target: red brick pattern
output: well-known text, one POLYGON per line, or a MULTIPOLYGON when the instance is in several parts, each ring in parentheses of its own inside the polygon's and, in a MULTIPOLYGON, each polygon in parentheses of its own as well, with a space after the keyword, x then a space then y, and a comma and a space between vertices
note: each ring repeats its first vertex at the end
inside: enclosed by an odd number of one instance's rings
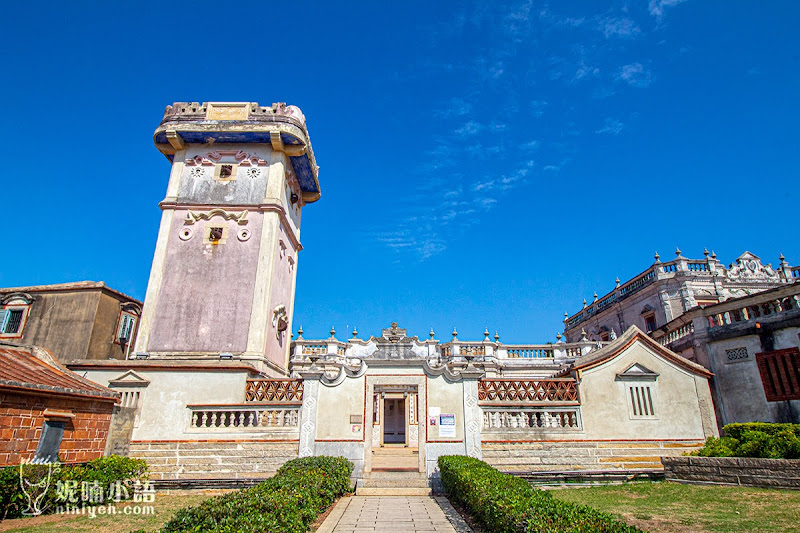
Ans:
POLYGON ((113 400, 37 395, 0 390, 0 466, 18 464, 23 460, 32 459, 36 450, 46 416, 44 414, 45 409, 62 413, 71 413, 75 415, 66 425, 58 457, 65 462, 78 462, 91 460, 103 456, 114 406, 113 400))

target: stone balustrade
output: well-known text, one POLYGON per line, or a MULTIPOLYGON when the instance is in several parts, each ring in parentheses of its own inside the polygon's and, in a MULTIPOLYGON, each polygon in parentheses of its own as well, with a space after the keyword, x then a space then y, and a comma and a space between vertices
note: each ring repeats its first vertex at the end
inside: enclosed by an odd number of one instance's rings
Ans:
POLYGON ((580 431, 582 427, 579 408, 565 409, 537 409, 533 408, 523 409, 500 409, 483 407, 483 431, 544 430, 561 430, 580 431))
MULTIPOLYGON (((556 360, 560 362, 576 359, 596 348, 608 344, 608 342, 599 342, 586 340, 573 343, 562 342, 535 344, 506 344, 486 339, 482 341, 461 341, 456 339, 442 344, 435 340, 421 341, 428 346, 429 357, 438 355, 445 359, 452 358, 472 358, 480 360, 491 359, 528 361, 532 364, 553 364, 556 360)), ((312 340, 299 338, 293 342, 293 358, 297 361, 313 356, 323 357, 350 357, 352 353, 363 354, 366 341, 354 338, 347 342, 332 337, 326 340, 312 340)))
POLYGON ((531 345, 516 345, 514 346, 507 346, 506 350, 508 358, 554 358, 554 351, 551 345, 546 347, 531 345))
POLYGON ((265 431, 279 429, 297 429, 299 418, 299 412, 300 406, 258 406, 243 404, 245 405, 192 405, 188 406, 191 410, 190 429, 210 431, 265 431))
POLYGON ((664 346, 665 346, 678 340, 688 336, 694 333, 694 324, 690 322, 681 325, 675 329, 671 330, 664 336, 657 340, 664 346))

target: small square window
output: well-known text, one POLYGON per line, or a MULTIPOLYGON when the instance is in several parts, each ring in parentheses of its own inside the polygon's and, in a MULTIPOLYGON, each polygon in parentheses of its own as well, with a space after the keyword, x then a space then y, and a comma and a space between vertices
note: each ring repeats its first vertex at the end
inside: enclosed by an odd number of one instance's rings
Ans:
POLYGON ((218 164, 215 169, 214 180, 219 181, 232 181, 236 179, 238 165, 234 164, 218 164))
POLYGON ((27 317, 28 307, 8 307, 4 309, 0 308, 0 334, 4 337, 21 337, 27 317))
POLYGON ((656 320, 654 314, 644 315, 645 326, 646 332, 650 333, 656 329, 656 320))
POLYGON ((211 227, 209 233, 209 240, 214 241, 219 241, 223 236, 223 228, 221 227, 211 227))

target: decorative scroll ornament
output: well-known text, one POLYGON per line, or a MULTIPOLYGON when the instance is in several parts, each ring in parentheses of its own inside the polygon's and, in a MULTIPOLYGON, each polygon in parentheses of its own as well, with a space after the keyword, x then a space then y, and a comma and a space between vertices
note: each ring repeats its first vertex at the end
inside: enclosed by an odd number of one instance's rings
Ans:
POLYGON ((227 220, 235 220, 240 225, 244 225, 248 223, 247 217, 249 212, 245 210, 239 213, 230 212, 217 208, 218 209, 213 209, 207 212, 198 212, 188 211, 185 221, 185 224, 191 225, 196 223, 199 220, 209 220, 215 216, 221 216, 227 220))
POLYGON ((276 337, 280 340, 281 336, 288 326, 288 316, 285 305, 282 304, 277 306, 273 310, 273 315, 272 324, 276 329, 276 337))
POLYGON ((735 281, 745 282, 752 281, 779 281, 779 275, 768 265, 763 265, 758 257, 749 252, 746 252, 736 259, 736 264, 731 266, 727 273, 728 280, 735 281))

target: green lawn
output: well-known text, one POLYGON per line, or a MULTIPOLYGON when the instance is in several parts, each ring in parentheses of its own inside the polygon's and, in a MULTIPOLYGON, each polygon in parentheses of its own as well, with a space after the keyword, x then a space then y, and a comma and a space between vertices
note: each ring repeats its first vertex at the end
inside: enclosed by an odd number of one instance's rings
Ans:
POLYGON ((650 531, 730 532, 779 532, 800 531, 800 491, 738 487, 685 485, 666 482, 654 483, 634 483, 622 485, 584 488, 566 488, 551 491, 555 497, 574 503, 584 504, 619 516, 631 524, 650 531))
POLYGON ((197 504, 217 493, 189 492, 173 494, 157 494, 153 503, 141 503, 123 502, 115 505, 116 515, 97 515, 93 518, 86 516, 54 515, 45 515, 33 518, 26 518, 7 520, 0 522, 0 531, 48 533, 92 532, 96 533, 119 532, 128 532, 133 530, 144 529, 148 531, 156 530, 172 517, 177 510, 183 507, 197 504), (131 506, 140 506, 140 513, 145 506, 152 506, 154 514, 145 516, 132 514, 125 514, 124 508, 131 506))

